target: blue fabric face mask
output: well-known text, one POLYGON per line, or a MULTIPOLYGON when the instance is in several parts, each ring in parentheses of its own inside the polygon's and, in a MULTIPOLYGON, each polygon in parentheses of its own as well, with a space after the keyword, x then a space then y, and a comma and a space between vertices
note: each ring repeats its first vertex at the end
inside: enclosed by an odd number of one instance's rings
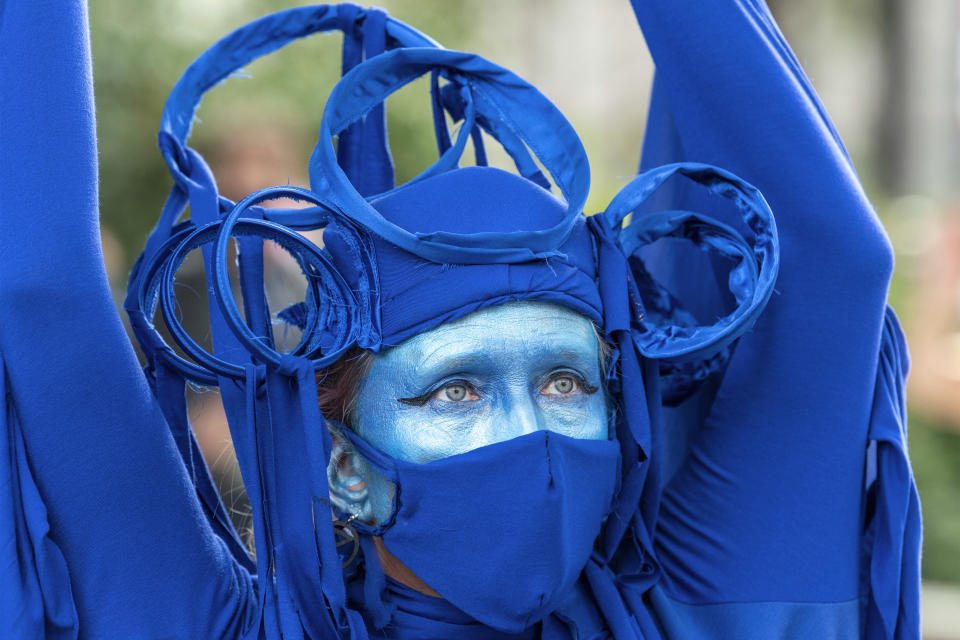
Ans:
POLYGON ((540 431, 425 464, 416 464, 390 457, 343 428, 362 456, 396 486, 393 514, 377 528, 357 523, 362 534, 380 535, 386 548, 447 601, 482 623, 506 632, 520 632, 563 605, 589 558, 616 489, 620 463, 619 445, 614 441, 576 439, 549 432, 540 431))

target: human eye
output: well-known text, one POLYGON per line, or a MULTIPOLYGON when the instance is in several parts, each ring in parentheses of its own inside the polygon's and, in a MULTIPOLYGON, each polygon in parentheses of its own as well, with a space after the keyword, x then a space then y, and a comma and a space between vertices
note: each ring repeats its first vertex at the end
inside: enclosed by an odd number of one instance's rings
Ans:
POLYGON ((443 402, 458 403, 475 401, 479 399, 478 395, 471 385, 462 381, 454 381, 446 384, 433 392, 429 398, 443 402))
POLYGON ((539 391, 541 395, 557 397, 571 397, 582 393, 588 395, 596 392, 598 388, 587 384, 583 377, 578 374, 568 371, 561 371, 553 373, 549 376, 539 391))
POLYGON ((441 386, 433 390, 419 396, 411 398, 398 398, 398 401, 405 404, 416 406, 423 406, 429 402, 433 402, 453 404, 472 402, 479 400, 479 395, 473 385, 463 380, 453 380, 445 383, 441 386))

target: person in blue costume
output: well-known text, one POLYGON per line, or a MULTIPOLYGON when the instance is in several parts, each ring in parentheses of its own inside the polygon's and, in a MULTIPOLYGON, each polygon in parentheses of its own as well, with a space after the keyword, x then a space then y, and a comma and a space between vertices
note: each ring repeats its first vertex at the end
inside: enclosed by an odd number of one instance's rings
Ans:
POLYGON ((547 100, 515 75, 473 55, 448 50, 379 12, 349 5, 298 8, 263 18, 220 41, 189 68, 167 102, 159 142, 176 184, 132 276, 125 307, 148 361, 141 370, 111 302, 97 236, 95 143, 85 9, 81 3, 6 1, 0 5, 0 122, 4 151, 0 156, 0 421, 0 629, 5 637, 451 638, 919 638, 919 508, 906 455, 903 385, 907 364, 902 334, 885 302, 892 253, 838 138, 765 6, 749 0, 697 3, 635 0, 634 8, 658 67, 640 173, 598 216, 581 216, 589 180, 585 154, 570 126, 547 100), (201 93, 248 61, 307 33, 344 30, 344 77, 328 99, 311 165, 311 189, 271 188, 234 203, 218 195, 213 175, 185 140, 201 93), (219 385, 254 513, 256 560, 243 549, 214 490, 185 417, 185 383, 219 385), (412 183, 394 188, 380 104, 390 92, 430 72, 440 160, 412 183), (305 300, 278 315, 303 329, 302 342, 288 354, 273 349, 262 283, 263 238, 293 253, 308 279, 305 300), (211 293, 212 354, 192 342, 175 319, 171 282, 188 251, 203 250, 211 293), (483 138, 504 145, 520 176, 485 167, 456 168, 469 136, 483 165, 483 138), (226 268, 227 246, 239 244, 243 313, 234 301, 226 268), (164 343, 152 325, 158 307, 186 359, 164 343), (267 209, 261 203, 292 196, 313 205, 301 210, 267 209), (323 227, 322 250, 294 232, 323 227), (463 123, 454 141, 442 125, 447 115, 463 123), (552 196, 532 150, 564 198, 552 196), (429 412, 432 438, 416 441, 429 412), (321 402, 339 384, 341 404, 321 402), (191 219, 177 222, 189 202, 191 219))

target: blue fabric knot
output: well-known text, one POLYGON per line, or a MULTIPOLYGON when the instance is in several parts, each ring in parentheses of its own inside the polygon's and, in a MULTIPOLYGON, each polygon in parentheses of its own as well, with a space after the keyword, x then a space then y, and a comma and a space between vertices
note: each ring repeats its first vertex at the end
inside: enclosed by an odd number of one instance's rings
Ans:
POLYGON ((158 134, 158 145, 164 158, 167 162, 172 174, 176 180, 179 176, 178 174, 187 175, 191 173, 192 166, 188 155, 185 151, 183 144, 167 131, 161 130, 158 134))
POLYGON ((355 4, 347 3, 336 4, 336 20, 338 28, 346 34, 351 34, 361 14, 361 8, 355 4))
POLYGON ((312 369, 310 361, 302 357, 295 356, 290 354, 280 354, 275 371, 285 376, 292 377, 297 377, 303 372, 304 368, 312 369))

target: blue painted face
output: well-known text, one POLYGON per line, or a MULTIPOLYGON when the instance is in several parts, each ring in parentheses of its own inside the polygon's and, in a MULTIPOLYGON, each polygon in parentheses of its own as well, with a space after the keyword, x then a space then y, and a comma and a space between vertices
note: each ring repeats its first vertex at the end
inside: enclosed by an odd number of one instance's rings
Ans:
POLYGON ((598 338, 590 320, 561 306, 538 302, 518 302, 484 309, 416 336, 376 356, 360 388, 352 428, 369 443, 395 458, 416 463, 425 463, 540 430, 548 430, 575 438, 602 439, 607 437, 607 407, 603 389, 598 338))

